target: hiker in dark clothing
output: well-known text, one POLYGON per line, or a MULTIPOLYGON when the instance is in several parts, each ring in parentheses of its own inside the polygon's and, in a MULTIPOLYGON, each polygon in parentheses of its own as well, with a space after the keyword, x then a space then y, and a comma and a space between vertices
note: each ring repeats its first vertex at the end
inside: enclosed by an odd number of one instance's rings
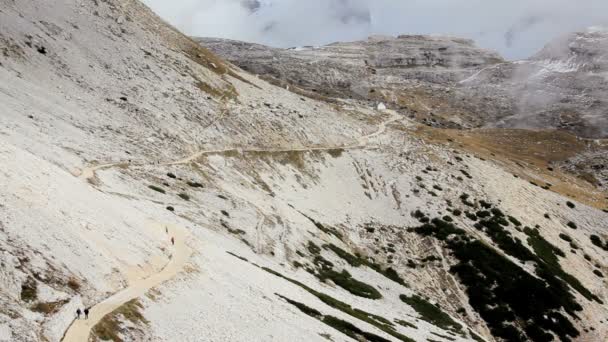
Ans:
POLYGON ((176 244, 175 243, 174 237, 172 237, 171 240, 172 245, 176 244))
POLYGON ((81 311, 81 310, 79 307, 76 311, 77 319, 80 319, 81 311))
POLYGON ((85 319, 88 319, 89 312, 89 308, 85 308, 84 311, 85 319))

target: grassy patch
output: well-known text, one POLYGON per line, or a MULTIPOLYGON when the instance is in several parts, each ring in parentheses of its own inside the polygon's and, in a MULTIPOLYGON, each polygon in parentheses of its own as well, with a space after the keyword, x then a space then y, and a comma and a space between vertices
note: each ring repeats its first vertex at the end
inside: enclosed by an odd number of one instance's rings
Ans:
POLYGON ((390 267, 384 268, 373 260, 369 260, 360 256, 351 254, 336 246, 332 244, 328 244, 323 247, 329 249, 352 266, 355 267, 359 267, 363 265, 367 266, 372 269, 381 274, 387 278, 399 284, 407 287, 407 284, 405 282, 394 269, 390 267))
POLYGON ((400 299, 407 304, 413 307, 420 315, 422 319, 432 324, 441 328, 459 332, 462 330, 462 325, 454 321, 451 317, 436 306, 430 303, 421 297, 414 295, 410 297, 404 295, 400 295, 400 299))
POLYGON ((93 327, 92 331, 93 335, 104 341, 111 341, 120 342, 124 341, 120 338, 120 334, 123 330, 120 323, 121 319, 129 321, 134 324, 150 324, 143 316, 140 311, 143 307, 138 298, 132 300, 127 302, 106 316, 93 327))
POLYGON ((379 299, 383 297, 378 290, 372 286, 362 282, 354 278, 345 270, 341 272, 337 272, 332 269, 320 269, 316 275, 322 282, 329 279, 334 283, 354 295, 365 298, 374 299, 379 299))
POLYGON ((68 303, 68 300, 62 300, 62 301, 38 303, 32 307, 32 311, 38 312, 47 315, 51 315, 59 311, 59 309, 67 303, 68 303))

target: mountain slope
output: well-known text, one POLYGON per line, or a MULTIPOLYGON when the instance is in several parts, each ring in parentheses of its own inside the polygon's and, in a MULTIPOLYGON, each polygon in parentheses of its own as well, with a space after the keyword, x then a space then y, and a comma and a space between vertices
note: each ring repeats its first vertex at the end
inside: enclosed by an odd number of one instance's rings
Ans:
POLYGON ((558 38, 529 60, 506 62, 497 54, 476 48, 472 42, 455 38, 424 36, 377 37, 364 41, 334 44, 316 48, 277 49, 254 44, 210 38, 197 38, 198 41, 229 61, 263 77, 330 97, 383 101, 393 109, 411 113, 419 121, 431 126, 458 128, 483 127, 498 127, 536 129, 562 129, 587 138, 606 138, 608 125, 604 113, 606 109, 606 61, 608 34, 605 28, 595 27, 585 31, 558 38))
MULTIPOLYGON (((601 340, 607 336, 605 266, 605 202, 592 196, 594 190, 572 181, 565 188, 578 196, 575 200, 542 183, 537 187, 524 178, 516 178, 509 167, 449 140, 433 141, 438 135, 395 111, 376 110, 356 100, 320 101, 299 95, 259 79, 222 60, 167 25, 137 1, 57 1, 52 8, 37 0, 4 2, 0 14, 0 183, 5 191, 0 193, 0 341, 59 341, 75 332, 93 340, 318 341, 457 341, 514 339, 543 340, 550 334, 566 339, 601 340), (76 308, 93 307, 91 319, 97 324, 73 323, 76 308), (540 299, 530 311, 514 293, 540 299), (97 321, 105 303, 112 303, 112 312, 97 321), (478 273, 497 282, 491 284, 470 276, 478 273), (184 264, 183 244, 193 252, 184 264), (467 264, 479 272, 467 273, 467 264), (472 247, 484 252, 468 254, 472 247), (492 272, 504 268, 511 273, 492 272)), ((547 179, 536 168, 523 166, 521 172, 537 179, 547 179)))

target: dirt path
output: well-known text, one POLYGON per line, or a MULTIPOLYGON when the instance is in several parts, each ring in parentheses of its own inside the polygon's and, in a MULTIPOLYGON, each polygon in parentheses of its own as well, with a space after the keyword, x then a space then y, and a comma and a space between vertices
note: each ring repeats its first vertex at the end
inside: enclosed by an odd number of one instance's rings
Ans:
MULTIPOLYGON (((175 238, 175 244, 171 258, 167 264, 159 273, 153 274, 146 278, 138 280, 132 283, 126 288, 97 304, 91 308, 88 320, 81 319, 74 321, 67 331, 62 341, 67 342, 84 342, 88 341, 91 330, 94 326, 106 316, 130 300, 143 296, 149 290, 169 280, 179 273, 188 261, 192 252, 185 242, 187 237, 187 233, 185 229, 179 227, 168 225, 170 234, 175 238)), ((159 225, 158 229, 163 229, 164 226, 159 225)))
MULTIPOLYGON (((373 133, 360 137, 356 139, 357 143, 348 145, 304 147, 274 148, 229 148, 204 150, 198 151, 182 159, 158 164, 159 165, 169 166, 189 164, 204 155, 220 153, 235 152, 247 153, 264 152, 269 153, 292 152, 325 151, 340 149, 347 150, 362 149, 368 147, 370 140, 379 136, 385 133, 388 125, 401 119, 401 115, 394 111, 386 111, 391 114, 388 119, 380 123, 377 130, 373 133)), ((86 168, 81 171, 80 178, 87 179, 95 178, 95 172, 98 170, 106 169, 118 166, 122 167, 137 166, 144 166, 144 164, 133 163, 117 162, 86 168)))

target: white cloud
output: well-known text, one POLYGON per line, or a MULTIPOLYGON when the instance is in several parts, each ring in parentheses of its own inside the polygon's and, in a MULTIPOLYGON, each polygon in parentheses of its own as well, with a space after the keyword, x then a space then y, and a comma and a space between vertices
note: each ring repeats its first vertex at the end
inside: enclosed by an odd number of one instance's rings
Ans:
POLYGON ((556 36, 590 26, 608 23, 608 1, 603 0, 429 0, 198 0, 143 0, 171 23, 190 35, 220 37, 257 42, 275 46, 319 45, 337 41, 362 39, 372 34, 444 34, 461 36, 475 39, 480 46, 496 50, 509 58, 522 58, 531 55, 556 36))

